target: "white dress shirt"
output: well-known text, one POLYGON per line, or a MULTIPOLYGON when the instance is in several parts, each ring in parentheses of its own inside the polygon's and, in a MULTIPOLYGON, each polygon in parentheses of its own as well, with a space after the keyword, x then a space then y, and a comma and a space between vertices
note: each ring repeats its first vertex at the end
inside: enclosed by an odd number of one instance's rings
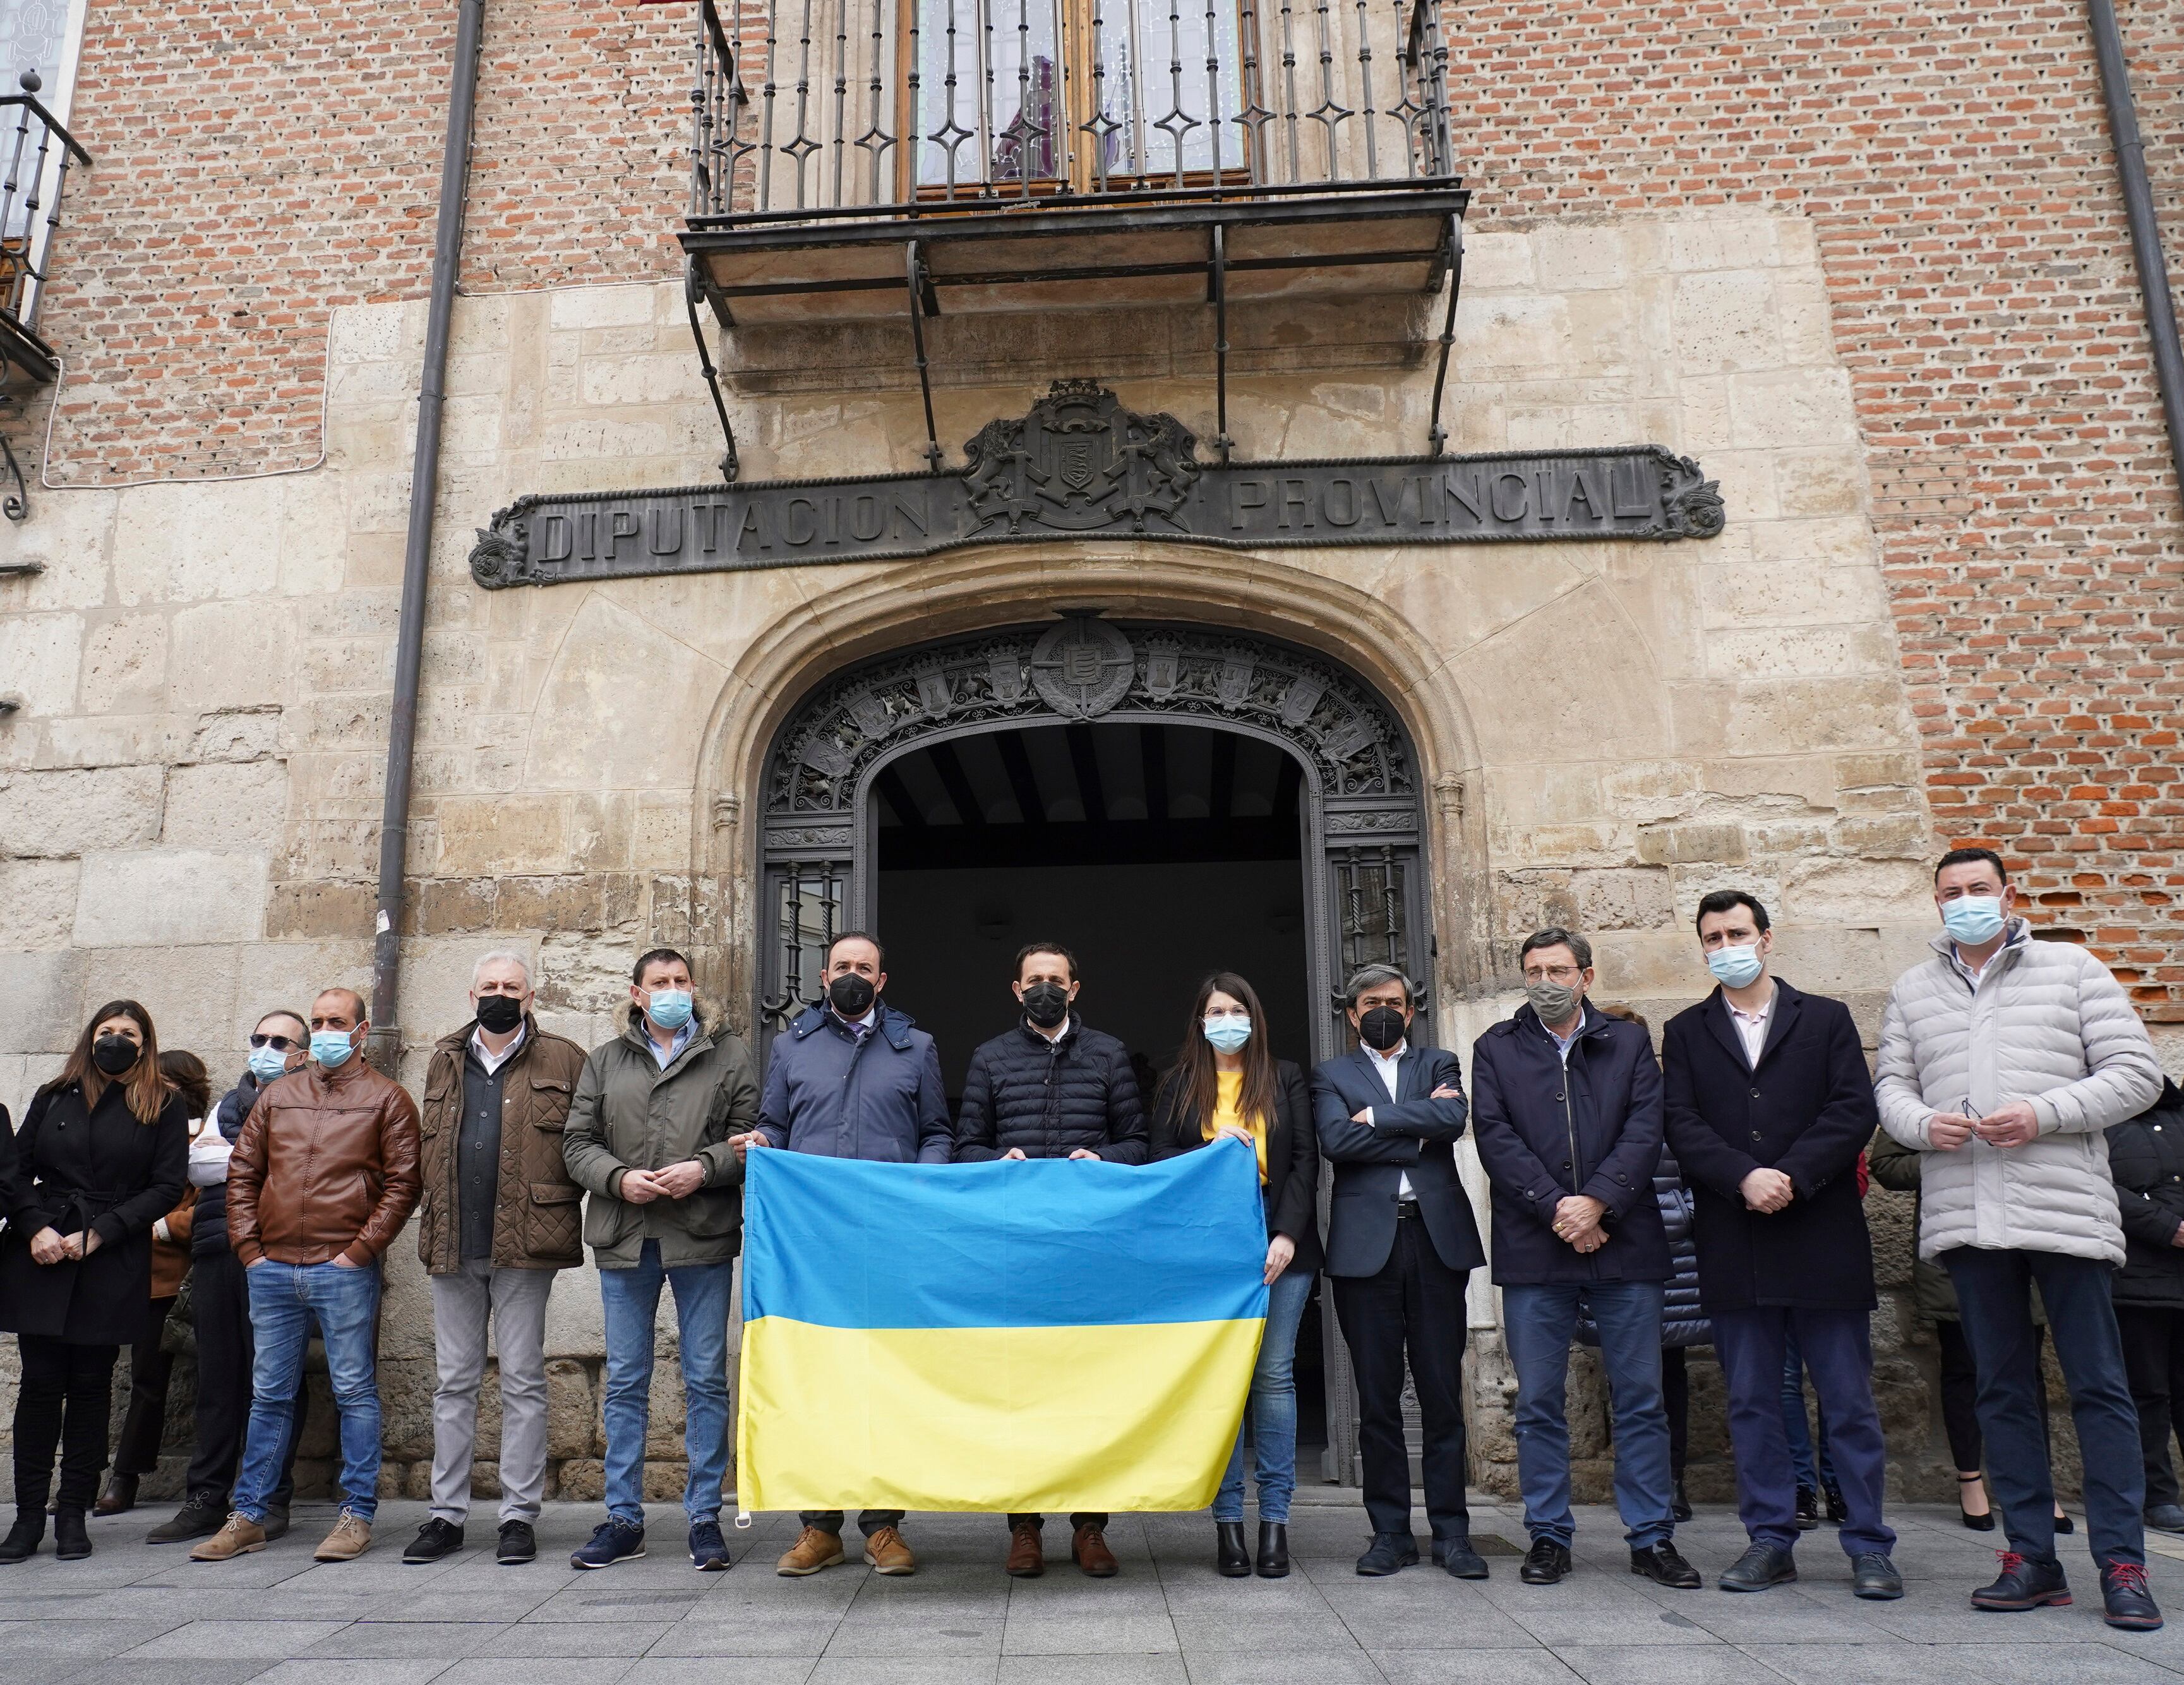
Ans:
POLYGON ((1748 1065, 1755 1068, 1764 1046, 1772 1012, 1777 1000, 1771 989, 1767 1002, 1755 1012, 1747 1013, 1729 1002, 1725 995, 1724 1003, 1738 1033, 1747 1055, 1748 1065))
MULTIPOLYGON (((1398 1098, 1398 1064, 1407 1051, 1407 1039, 1384 1053, 1361 1043, 1361 1046, 1370 1060, 1387 1090, 1391 1102, 1398 1098)), ((1407 1200, 1414 1198, 1412 1187, 1407 1173, 1399 1170, 1399 1199, 1407 1200)), ((1373 1108, 1366 1108, 1365 1117, 1368 1127, 1373 1126, 1373 1108)))
POLYGON ((493 1074, 516 1053, 527 1036, 527 1025, 519 1024, 515 1035, 504 1050, 496 1055, 487 1047, 481 1030, 474 1029, 468 1050, 476 1057, 488 1076, 493 1074))

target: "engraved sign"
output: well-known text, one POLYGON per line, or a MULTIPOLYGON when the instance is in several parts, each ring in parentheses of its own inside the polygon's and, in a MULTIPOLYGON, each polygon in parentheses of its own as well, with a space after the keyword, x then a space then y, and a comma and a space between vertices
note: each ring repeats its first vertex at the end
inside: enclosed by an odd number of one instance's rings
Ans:
POLYGON ((526 497, 496 514, 470 555, 474 579, 482 587, 910 558, 983 543, 1163 537, 1238 548, 1603 540, 1669 541, 1718 536, 1726 516, 1718 485, 1692 460, 1654 445, 1435 457, 1200 464, 1194 436, 1171 415, 1138 415, 1093 381, 1058 381, 1022 419, 991 421, 966 446, 967 466, 956 472, 801 482, 749 483, 623 493, 526 497))

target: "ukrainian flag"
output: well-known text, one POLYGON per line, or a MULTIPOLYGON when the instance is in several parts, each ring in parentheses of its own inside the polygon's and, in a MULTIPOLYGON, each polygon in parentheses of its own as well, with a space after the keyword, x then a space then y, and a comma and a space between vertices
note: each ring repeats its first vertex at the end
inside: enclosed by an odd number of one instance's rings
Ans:
POLYGON ((1056 1160, 938 1166, 869 1163, 772 1149, 748 1157, 738 1480, 738 1512, 870 1507, 986 1511, 1191 1511, 1211 1504, 1239 1429, 1265 1316, 1265 1226, 1252 1151, 1226 1140, 1150 1167, 1056 1160))

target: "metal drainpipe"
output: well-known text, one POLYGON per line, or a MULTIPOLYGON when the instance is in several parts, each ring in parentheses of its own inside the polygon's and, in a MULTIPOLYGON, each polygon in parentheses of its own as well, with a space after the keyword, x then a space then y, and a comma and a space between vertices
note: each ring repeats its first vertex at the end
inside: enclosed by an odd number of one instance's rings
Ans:
POLYGON ((2144 146, 2138 130, 2122 42, 2111 0, 2087 0, 2088 15, 2096 49, 2117 170, 2121 186, 2170 447, 2181 494, 2184 492, 2184 360, 2144 157, 2144 146))
POLYGON ((414 457, 382 827, 368 1054, 376 1067, 394 1075, 401 1052, 397 1007, 407 832, 411 790, 429 559, 433 528, 444 397, 444 378, 460 250, 481 47, 483 0, 461 0, 435 229, 435 243, 414 457))

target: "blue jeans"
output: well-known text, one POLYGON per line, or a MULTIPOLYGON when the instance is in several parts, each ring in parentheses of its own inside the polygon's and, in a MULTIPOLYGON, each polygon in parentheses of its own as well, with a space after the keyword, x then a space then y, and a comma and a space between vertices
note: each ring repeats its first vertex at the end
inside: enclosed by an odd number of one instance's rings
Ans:
MULTIPOLYGON (((1270 1286, 1263 1334, 1250 1386, 1248 1412, 1249 1435, 1254 1448, 1260 1519, 1263 1522, 1287 1523, 1295 1481, 1295 1444, 1297 1418, 1294 1372, 1295 1346, 1313 1279, 1312 1272, 1291 1267, 1270 1286)), ((1240 1522, 1244 1519, 1245 1430, 1241 1425, 1212 1511, 1215 1521, 1240 1522)))
POLYGON ((2031 1318, 2031 1291, 2036 1282, 2048 1320, 2048 1332, 2068 1387, 2081 1448, 2089 1546, 2097 1563, 2144 1564, 2144 1473, 2138 1427, 2110 1292, 2111 1267, 2103 1262, 2043 1252, 1961 1247, 1939 1253, 1958 1296, 1963 1330, 1977 1370, 1977 1414, 1986 1450, 1987 1469, 2012 1550, 2043 1565, 2055 1562, 2053 1476, 2042 1420, 2039 1334, 2031 1318))
POLYGON ((647 1240, 635 1267, 600 1269, 606 1350, 604 1484, 610 1515, 633 1526, 643 1526, 644 1465, 649 1419, 649 1392, 655 1359, 655 1327, 663 1280, 672 1291, 677 1319, 681 1370, 686 1400, 685 1444, 688 1471, 683 1506, 691 1522, 718 1519, 727 1459, 727 1327, 733 1295, 733 1262, 662 1269, 658 1241, 647 1240))
POLYGON ((1806 1365, 1793 1325, 1787 1331, 1779 1403, 1797 1485, 1816 1493, 1836 1480, 1830 1451, 1826 1412, 1824 1404, 1819 1414, 1817 1441, 1807 1417, 1805 1402, 1806 1365))
POLYGON ((283 1453, 295 1415, 304 1353, 314 1318, 321 1333, 339 1422, 343 1506, 365 1521, 375 1516, 381 1463, 381 1406, 376 1376, 376 1325, 382 1281, 379 1263, 353 1269, 332 1263, 297 1267, 266 1258, 245 1271, 254 1343, 250 1420, 232 1508, 254 1521, 264 1521, 269 1496, 281 1480, 283 1453))
POLYGON ((1612 1393, 1616 1502, 1632 1549, 1649 1548, 1674 1537, 1669 1427, 1661 1389, 1661 1335, 1663 1284, 1656 1282, 1503 1286, 1506 1339, 1519 1388, 1515 1426, 1527 1533, 1568 1546, 1574 1538, 1566 1397, 1567 1370, 1581 1299, 1591 1311, 1612 1393))

